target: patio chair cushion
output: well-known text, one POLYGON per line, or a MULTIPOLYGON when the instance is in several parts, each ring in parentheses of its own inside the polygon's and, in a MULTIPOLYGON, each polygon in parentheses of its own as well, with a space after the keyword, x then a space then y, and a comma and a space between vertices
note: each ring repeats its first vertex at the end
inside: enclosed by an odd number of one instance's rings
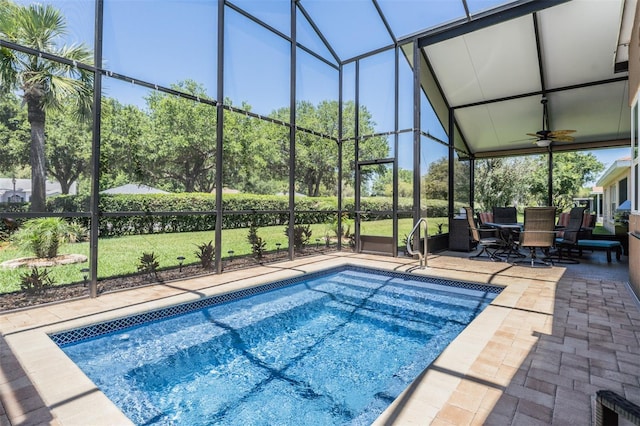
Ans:
POLYGON ((583 219, 582 226, 584 228, 593 228, 595 224, 595 215, 585 211, 583 219))
POLYGON ((616 259, 619 261, 621 257, 622 250, 622 246, 619 241, 605 240, 578 240, 577 244, 579 251, 579 255, 582 255, 582 250, 586 249, 604 251, 606 251, 607 255, 607 261, 610 263, 612 260, 611 255, 611 251, 615 249, 616 251, 616 259))
POLYGON ((491 212, 478 212, 479 225, 482 225, 486 223, 490 223, 493 222, 493 213, 491 212))
MULTIPOLYGON (((583 217, 581 228, 579 235, 582 239, 590 239, 595 222, 595 215, 585 211, 583 217)), ((568 212, 561 212, 558 217, 557 226, 562 227, 566 227, 569 225, 570 213, 568 212)), ((563 230, 558 231, 558 236, 561 237, 563 236, 563 230)))
POLYGON ((568 225, 569 221, 569 216, 570 218, 569 212, 563 212, 559 214, 557 225, 560 226, 565 227, 568 225))

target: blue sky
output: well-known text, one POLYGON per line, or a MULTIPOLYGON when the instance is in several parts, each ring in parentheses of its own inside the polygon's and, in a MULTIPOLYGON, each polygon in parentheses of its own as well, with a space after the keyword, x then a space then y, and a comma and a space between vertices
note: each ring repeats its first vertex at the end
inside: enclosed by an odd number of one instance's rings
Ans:
MULTIPOLYGON (((631 154, 629 146, 624 148, 602 149, 601 150, 585 151, 592 153, 598 160, 602 162, 605 166, 603 173, 617 160, 625 157, 629 158, 631 154)), ((592 183, 595 185, 595 182, 592 183)))
MULTIPOLYGON (((189 78, 202 84, 211 98, 216 99, 217 39, 211 29, 217 26, 217 2, 209 0, 105 0, 103 41, 104 67, 115 72, 163 86, 168 86, 189 78)), ((253 111, 265 115, 289 104, 289 45, 280 38, 252 23, 235 11, 225 13, 225 95, 238 107, 244 100, 251 105, 253 111)), ((311 15, 342 60, 392 43, 382 23, 375 20, 375 11, 369 0, 302 0, 302 5, 311 15)), ((362 60, 360 67, 361 102, 372 112, 377 131, 393 130, 393 52, 362 60)), ((464 12, 460 2, 451 0, 379 0, 379 5, 397 36, 407 35, 428 26, 461 17, 464 12)), ((298 63, 297 98, 317 103, 323 100, 338 98, 338 73, 334 68, 299 50, 298 63)), ((69 31, 66 42, 83 42, 93 49, 94 0, 52 0, 48 2, 60 9, 67 19, 69 31)), ((235 0, 235 4, 254 14, 285 35, 289 35, 289 0, 235 0)), ((104 79, 105 94, 142 107, 149 89, 112 79, 104 79)), ((298 37, 300 42, 313 49, 331 63, 335 61, 302 15, 298 14, 298 37)), ((400 128, 411 127, 411 87, 401 78, 401 103, 400 128)), ((607 168, 617 159, 628 155, 628 148, 591 151, 607 168)), ((444 131, 431 114, 423 108, 423 128, 446 141, 444 131)), ((503 4, 505 0, 467 0, 472 12, 503 4)), ((345 75, 344 100, 353 99, 353 85, 346 76, 354 73, 347 68, 345 75)), ((409 68, 403 64, 401 76, 409 75, 409 68)), ((437 151, 429 161, 439 159, 441 152, 437 151)), ((410 168, 410 162, 404 163, 401 167, 410 168)), ((24 4, 32 1, 18 0, 24 4)))

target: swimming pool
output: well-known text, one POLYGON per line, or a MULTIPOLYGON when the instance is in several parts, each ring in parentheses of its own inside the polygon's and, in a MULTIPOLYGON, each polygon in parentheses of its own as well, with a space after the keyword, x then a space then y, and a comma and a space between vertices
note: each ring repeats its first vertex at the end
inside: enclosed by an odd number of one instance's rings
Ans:
POLYGON ((50 336, 102 391, 136 424, 370 424, 501 291, 500 287, 457 282, 358 267, 346 266, 129 317, 55 334, 50 336))

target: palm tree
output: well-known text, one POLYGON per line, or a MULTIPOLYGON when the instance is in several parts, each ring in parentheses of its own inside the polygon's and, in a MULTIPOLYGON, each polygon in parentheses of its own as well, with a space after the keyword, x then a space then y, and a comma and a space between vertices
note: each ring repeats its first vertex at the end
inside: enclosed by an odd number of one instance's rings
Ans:
MULTIPOLYGON (((93 74, 75 66, 45 59, 38 55, 34 55, 0 46, 0 91, 19 91, 27 108, 31 134, 30 156, 32 184, 31 211, 44 211, 46 207, 45 129, 46 111, 51 108, 59 108, 62 103, 72 101, 77 104, 78 116, 87 116, 91 108, 93 74)), ((92 64, 93 53, 83 45, 59 46, 56 42, 59 37, 64 36, 66 29, 65 17, 56 9, 49 5, 33 4, 25 6, 16 5, 6 0, 0 0, 0 39, 42 52, 52 54, 79 63, 92 64)))

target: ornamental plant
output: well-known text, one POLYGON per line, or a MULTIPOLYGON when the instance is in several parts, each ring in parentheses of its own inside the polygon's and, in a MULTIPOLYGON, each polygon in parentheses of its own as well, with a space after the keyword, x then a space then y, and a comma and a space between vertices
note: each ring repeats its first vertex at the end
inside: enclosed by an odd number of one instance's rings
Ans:
POLYGON ((215 255, 213 242, 209 241, 208 243, 203 243, 197 246, 198 250, 194 253, 198 258, 203 269, 210 269, 212 268, 215 255))
POLYGON ((142 255, 139 259, 139 262, 137 267, 138 271, 148 274, 150 279, 157 279, 157 270, 160 266, 156 256, 154 252, 149 253, 144 251, 142 255))
POLYGON ((249 243, 251 244, 252 252, 256 260, 261 261, 264 255, 265 250, 266 246, 266 242, 259 236, 257 234, 258 227, 251 223, 250 226, 248 236, 247 238, 249 243))
MULTIPOLYGON (((310 225, 294 225, 294 246, 295 250, 302 250, 307 243, 310 239, 312 235, 312 231, 310 225)), ((285 228, 285 235, 288 235, 288 228, 285 228)))
POLYGON ((54 285, 53 279, 49 276, 49 270, 45 269, 40 270, 36 267, 32 267, 30 271, 23 274, 20 278, 20 285, 22 290, 29 295, 35 295, 42 294, 48 288, 54 285))
POLYGON ((84 228, 77 225, 73 225, 61 218, 53 217, 32 219, 25 222, 20 229, 11 236, 12 243, 21 250, 33 253, 37 258, 51 258, 56 257, 60 246, 66 242, 81 240, 86 232, 84 228))

